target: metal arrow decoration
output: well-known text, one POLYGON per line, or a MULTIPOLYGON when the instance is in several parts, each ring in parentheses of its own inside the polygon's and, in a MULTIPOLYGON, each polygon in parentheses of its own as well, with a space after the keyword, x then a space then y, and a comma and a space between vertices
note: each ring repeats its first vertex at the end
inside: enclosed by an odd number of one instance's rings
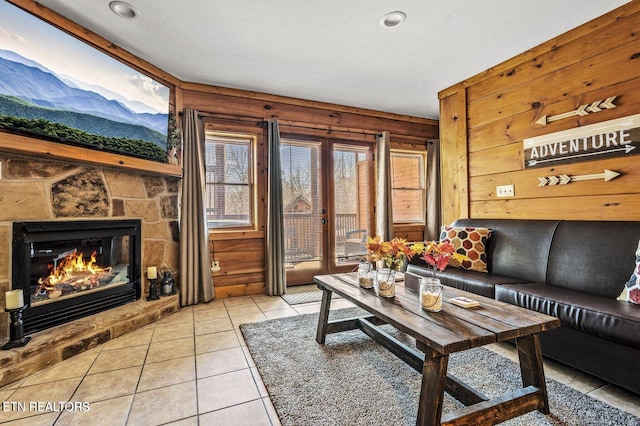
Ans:
POLYGON ((616 107, 613 103, 616 97, 615 95, 604 100, 599 100, 589 104, 582 105, 575 110, 552 116, 543 116, 535 123, 545 126, 551 122, 575 116, 584 116, 593 113, 599 112, 605 109, 612 109, 616 107))
POLYGON ((609 181, 615 178, 620 175, 620 173, 613 171, 605 169, 603 173, 582 175, 574 176, 570 176, 565 174, 556 176, 539 177, 539 186, 545 186, 564 185, 572 182, 590 180, 604 179, 605 182, 609 181))

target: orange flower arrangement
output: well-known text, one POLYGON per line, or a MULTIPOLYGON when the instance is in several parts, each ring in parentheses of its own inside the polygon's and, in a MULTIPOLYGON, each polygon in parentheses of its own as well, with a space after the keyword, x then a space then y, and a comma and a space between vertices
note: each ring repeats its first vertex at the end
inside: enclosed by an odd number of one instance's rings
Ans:
POLYGON ((382 241, 380 236, 376 236, 374 237, 368 237, 366 245, 367 251, 367 260, 370 262, 376 262, 382 259, 382 253, 381 249, 382 245, 382 241))
POLYGON ((396 270, 400 269, 404 263, 405 259, 410 259, 416 254, 418 254, 422 251, 421 244, 409 245, 406 239, 396 237, 389 241, 382 241, 380 236, 369 237, 367 241, 368 260, 375 262, 380 260, 384 261, 386 267, 396 270))

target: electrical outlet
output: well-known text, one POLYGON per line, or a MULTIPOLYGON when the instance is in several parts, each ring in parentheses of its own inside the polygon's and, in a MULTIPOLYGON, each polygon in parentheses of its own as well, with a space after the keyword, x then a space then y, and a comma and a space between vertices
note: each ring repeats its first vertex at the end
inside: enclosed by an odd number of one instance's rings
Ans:
POLYGON ((514 195, 514 185, 512 184, 510 185, 506 185, 496 186, 496 196, 499 197, 513 197, 514 195))
POLYGON ((221 267, 220 269, 219 261, 215 260, 212 263, 211 271, 212 270, 214 272, 220 271, 221 267))

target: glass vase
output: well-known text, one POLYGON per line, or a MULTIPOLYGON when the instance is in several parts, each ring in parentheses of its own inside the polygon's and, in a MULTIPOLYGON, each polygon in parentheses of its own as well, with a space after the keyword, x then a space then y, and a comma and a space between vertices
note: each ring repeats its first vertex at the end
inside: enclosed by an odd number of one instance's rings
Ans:
POLYGON ((358 266, 358 280, 360 288, 370 289, 374 287, 375 272, 370 262, 360 262, 358 266))
POLYGON ((395 296, 395 277, 396 271, 393 269, 387 268, 383 268, 376 271, 376 279, 374 283, 374 286, 376 294, 382 297, 389 298, 395 296))
POLYGON ((419 297, 422 308, 430 312, 439 312, 442 308, 442 284, 438 278, 428 277, 422 277, 420 281, 419 297))

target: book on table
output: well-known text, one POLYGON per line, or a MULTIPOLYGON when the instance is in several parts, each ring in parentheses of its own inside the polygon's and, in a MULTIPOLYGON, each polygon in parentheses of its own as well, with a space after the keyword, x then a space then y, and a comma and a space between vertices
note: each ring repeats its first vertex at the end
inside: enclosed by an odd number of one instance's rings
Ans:
POLYGON ((461 297, 456 297, 449 299, 449 302, 454 304, 465 308, 476 307, 480 305, 478 301, 464 297, 460 296, 461 297))

